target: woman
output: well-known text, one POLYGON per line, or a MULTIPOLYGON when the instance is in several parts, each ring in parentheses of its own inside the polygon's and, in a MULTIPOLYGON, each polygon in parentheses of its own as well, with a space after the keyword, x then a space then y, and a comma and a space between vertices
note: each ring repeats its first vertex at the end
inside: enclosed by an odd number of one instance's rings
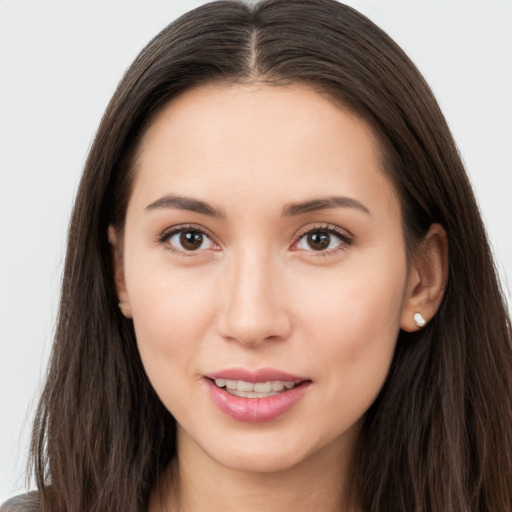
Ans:
POLYGON ((55 346, 34 429, 33 454, 39 493, 21 502, 26 511, 37 501, 42 510, 301 510, 346 511, 511 510, 512 363, 510 327, 478 209, 451 135, 430 90, 408 58, 382 31, 358 13, 331 0, 299 1, 273 0, 250 7, 236 2, 211 3, 183 16, 155 38, 128 69, 105 114, 86 164, 72 219, 55 346))

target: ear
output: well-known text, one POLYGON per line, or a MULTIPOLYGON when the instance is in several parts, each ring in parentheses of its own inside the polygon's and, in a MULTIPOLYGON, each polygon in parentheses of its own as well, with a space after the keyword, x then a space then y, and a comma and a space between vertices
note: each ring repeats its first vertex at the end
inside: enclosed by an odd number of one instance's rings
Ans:
POLYGON ((422 328, 422 318, 426 324, 431 320, 436 313, 442 301, 448 277, 448 240, 444 228, 438 224, 432 224, 427 234, 418 247, 413 257, 409 274, 405 299, 402 312, 401 327, 404 331, 413 332, 422 328))
POLYGON ((112 225, 109 225, 108 230, 108 238, 112 248, 113 265, 114 271, 114 276, 116 291, 119 301, 119 307, 123 315, 127 318, 132 318, 131 308, 126 288, 124 276, 120 238, 112 225))

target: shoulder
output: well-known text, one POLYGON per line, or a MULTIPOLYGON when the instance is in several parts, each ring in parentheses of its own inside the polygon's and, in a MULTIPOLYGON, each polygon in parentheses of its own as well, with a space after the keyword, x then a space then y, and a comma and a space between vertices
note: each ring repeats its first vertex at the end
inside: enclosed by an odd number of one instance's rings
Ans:
POLYGON ((6 502, 0 506, 0 512, 38 512, 39 508, 39 497, 37 492, 30 492, 30 493, 21 495, 10 499, 6 502))

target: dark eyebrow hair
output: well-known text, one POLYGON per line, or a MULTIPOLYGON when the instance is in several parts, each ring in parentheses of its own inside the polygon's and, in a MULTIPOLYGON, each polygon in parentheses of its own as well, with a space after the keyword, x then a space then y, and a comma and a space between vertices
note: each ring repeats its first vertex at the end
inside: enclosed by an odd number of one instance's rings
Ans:
MULTIPOLYGON (((340 196, 331 196, 324 198, 314 199, 298 203, 292 203, 285 206, 283 213, 285 217, 302 215, 314 211, 341 207, 358 209, 370 215, 369 209, 360 202, 352 198, 340 196)), ((146 210, 150 210, 162 208, 172 208, 186 210, 209 216, 222 218, 226 216, 224 213, 203 201, 184 196, 170 195, 166 195, 146 206, 146 210)))
POLYGON ((213 217, 225 217, 224 213, 203 201, 187 197, 174 195, 165 195, 148 205, 145 209, 150 210, 162 208, 170 208, 186 210, 213 217))
POLYGON ((355 208, 364 212, 371 216, 370 211, 367 207, 357 200, 352 198, 341 196, 330 196, 330 197, 314 199, 298 203, 292 203, 285 206, 284 211, 284 216, 293 216, 302 215, 314 211, 341 207, 348 208, 355 208))

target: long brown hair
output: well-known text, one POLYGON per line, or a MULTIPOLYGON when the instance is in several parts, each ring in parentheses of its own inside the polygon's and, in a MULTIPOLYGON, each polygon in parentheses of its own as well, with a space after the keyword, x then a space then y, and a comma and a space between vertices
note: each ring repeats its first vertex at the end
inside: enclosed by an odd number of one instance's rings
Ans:
POLYGON ((431 91, 411 61, 387 35, 364 16, 333 0, 267 0, 251 7, 241 2, 219 1, 199 7, 175 21, 148 44, 123 77, 105 113, 86 163, 71 221, 57 331, 46 384, 37 413, 33 435, 32 455, 43 511, 145 511, 150 492, 175 453, 175 421, 153 391, 139 358, 132 323, 119 314, 107 230, 111 222, 121 231, 132 182, 132 160, 142 133, 157 111, 179 93, 201 83, 261 80, 278 85, 293 82, 307 83, 369 122, 382 145, 383 165, 400 196, 407 245, 412 248, 434 222, 443 225, 448 236, 450 274, 441 308, 427 327, 416 333, 400 333, 389 376, 378 398, 366 414, 351 473, 353 493, 364 512, 415 511, 512 511, 512 359, 510 323, 479 211, 453 139, 431 91))

